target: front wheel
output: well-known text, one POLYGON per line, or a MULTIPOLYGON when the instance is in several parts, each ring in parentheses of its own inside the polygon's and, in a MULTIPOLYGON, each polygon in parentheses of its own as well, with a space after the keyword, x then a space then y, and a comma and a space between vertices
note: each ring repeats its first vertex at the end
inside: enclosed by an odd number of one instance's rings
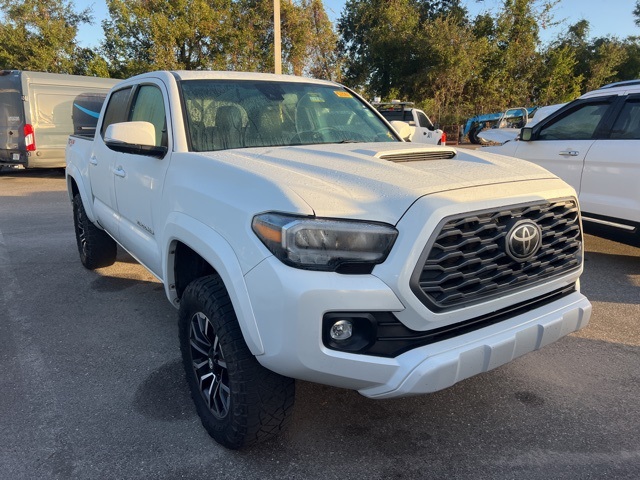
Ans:
POLYGON ((275 373, 262 367, 247 347, 226 289, 218 275, 211 275, 194 281, 187 287, 180 302, 179 331, 181 350, 187 380, 197 412, 205 429, 219 443, 227 448, 236 449, 263 441, 277 435, 287 427, 293 408, 295 392, 294 380, 275 373))
POLYGON ((93 224, 87 215, 80 195, 76 194, 73 198, 73 207, 75 232, 78 250, 82 264, 89 270, 109 266, 116 262, 117 251, 117 246, 115 241, 105 232, 93 224))

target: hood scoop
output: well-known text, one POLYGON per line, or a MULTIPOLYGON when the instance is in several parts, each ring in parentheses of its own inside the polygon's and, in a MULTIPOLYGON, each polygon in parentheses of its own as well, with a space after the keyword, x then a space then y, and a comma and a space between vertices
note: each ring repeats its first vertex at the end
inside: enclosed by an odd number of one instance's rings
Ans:
POLYGON ((434 160, 448 160, 454 158, 457 152, 454 148, 439 147, 438 148, 403 151, 387 152, 381 152, 375 156, 381 159, 397 163, 434 160))

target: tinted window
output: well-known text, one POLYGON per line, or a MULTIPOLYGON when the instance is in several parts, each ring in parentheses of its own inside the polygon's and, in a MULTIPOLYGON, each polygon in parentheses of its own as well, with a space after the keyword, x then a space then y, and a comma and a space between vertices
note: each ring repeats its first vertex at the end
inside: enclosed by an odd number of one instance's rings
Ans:
POLYGON ((640 139, 640 99, 634 99, 626 102, 615 123, 611 132, 610 139, 640 139))
POLYGON ((561 117, 552 121, 544 126, 540 131, 538 137, 541 140, 584 140, 593 138, 596 129, 610 105, 609 101, 603 102, 601 101, 596 103, 584 103, 577 106, 561 117))
POLYGON ((108 105, 105 111, 104 118, 101 128, 101 136, 104 137, 107 127, 112 124, 127 121, 128 111, 127 110, 131 88, 125 88, 112 93, 109 99, 108 105))
POLYGON ((156 137, 155 146, 167 146, 166 123, 166 119, 163 95, 159 88, 149 85, 144 85, 139 88, 134 103, 130 120, 133 121, 145 121, 154 124, 156 137))
POLYGON ((398 141, 391 131, 369 107, 345 89, 335 85, 323 85, 299 82, 203 80, 189 80, 181 83, 191 149, 195 151, 212 151, 234 148, 297 145, 350 142, 381 142, 398 141))
POLYGON ((420 128, 421 127, 423 127, 432 130, 434 129, 434 126, 425 114, 421 112, 418 112, 417 115, 420 128))
POLYGON ((23 112, 23 102, 21 98, 21 90, 19 74, 14 72, 6 73, 0 72, 0 127, 17 128, 24 123, 23 112))
POLYGON ((73 102, 72 115, 74 130, 74 134, 85 135, 94 135, 100 111, 107 94, 99 93, 83 93, 75 97, 73 102))

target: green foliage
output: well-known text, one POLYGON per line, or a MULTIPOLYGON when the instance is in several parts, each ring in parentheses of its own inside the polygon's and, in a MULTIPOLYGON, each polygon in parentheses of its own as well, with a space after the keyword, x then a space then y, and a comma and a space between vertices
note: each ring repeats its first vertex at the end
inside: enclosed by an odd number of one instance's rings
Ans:
MULTIPOLYGON (((337 24, 339 37, 328 19, 322 0, 281 0, 282 72, 341 81, 370 97, 411 100, 425 107, 435 120, 441 123, 457 123, 472 115, 519 106, 542 105, 569 101, 586 91, 609 82, 640 78, 640 36, 621 40, 615 37, 589 38, 589 23, 584 19, 568 26, 563 34, 544 47, 539 40, 540 29, 555 24, 551 13, 558 0, 502 0, 502 8, 470 18, 462 0, 348 0, 337 24)), ((92 22, 90 9, 76 11, 72 0, 44 0, 36 2, 0 0, 0 68, 34 70, 125 78, 138 73, 159 69, 273 71, 273 0, 106 0, 110 16, 101 23, 106 37, 99 50, 78 47, 76 39, 79 24, 92 22)), ((629 7, 640 27, 640 0, 629 7)))
POLYGON ((44 0, 32 1, 0 0, 2 14, 0 26, 0 69, 20 69, 59 73, 84 73, 76 67, 86 53, 77 47, 76 38, 79 25, 91 22, 90 8, 78 12, 74 10, 73 2, 62 0, 44 0))
MULTIPOLYGON (((125 76, 158 69, 270 71, 274 70, 273 49, 273 0, 107 0, 110 17, 102 23, 105 31, 104 53, 113 74, 125 76)), ((320 0, 301 0, 300 2, 281 2, 281 19, 283 72, 300 74, 309 71, 326 78, 336 78, 336 37, 320 0)))

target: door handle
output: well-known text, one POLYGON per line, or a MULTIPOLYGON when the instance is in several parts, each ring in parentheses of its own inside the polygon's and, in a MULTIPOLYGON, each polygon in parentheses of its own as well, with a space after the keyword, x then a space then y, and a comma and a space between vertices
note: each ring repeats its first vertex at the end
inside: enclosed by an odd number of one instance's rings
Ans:
POLYGON ((117 168, 113 170, 114 175, 123 178, 126 176, 126 173, 122 167, 123 166, 118 166, 117 168))
POLYGON ((97 157, 95 155, 91 155, 89 161, 90 164, 93 165, 98 165, 97 157))
POLYGON ((579 152, 574 150, 566 150, 568 151, 563 151, 559 152, 560 155, 577 156, 578 156, 579 152))

